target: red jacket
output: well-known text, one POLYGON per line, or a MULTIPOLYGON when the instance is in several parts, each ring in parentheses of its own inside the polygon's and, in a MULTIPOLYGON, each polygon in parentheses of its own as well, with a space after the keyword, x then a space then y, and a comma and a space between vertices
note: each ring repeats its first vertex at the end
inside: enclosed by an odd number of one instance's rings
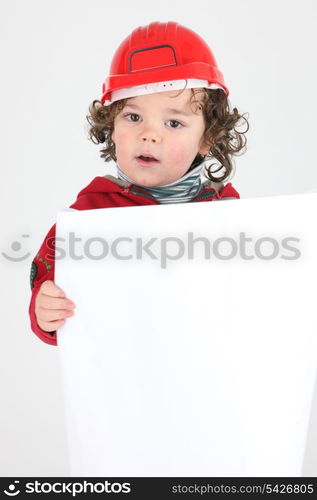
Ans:
MULTIPOLYGON (((118 179, 110 175, 103 177, 97 177, 85 188, 78 194, 76 202, 70 207, 79 210, 84 210, 122 206, 151 205, 158 205, 158 202, 142 188, 118 179)), ((47 332, 41 329, 37 323, 35 313, 35 299, 42 283, 47 280, 54 280, 54 257, 55 223, 46 236, 37 254, 32 261, 30 278, 32 293, 29 309, 32 330, 43 342, 53 345, 57 345, 57 341, 56 332, 47 332)), ((226 198, 241 198, 230 182, 224 186, 222 183, 214 183, 207 180, 201 192, 193 198, 190 202, 210 201, 226 198)))

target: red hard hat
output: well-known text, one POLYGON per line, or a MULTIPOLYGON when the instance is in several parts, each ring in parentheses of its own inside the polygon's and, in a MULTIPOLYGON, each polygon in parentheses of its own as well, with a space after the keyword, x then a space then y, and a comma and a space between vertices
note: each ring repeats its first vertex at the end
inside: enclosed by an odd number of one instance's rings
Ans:
POLYGON ((204 87, 209 88, 222 88, 228 96, 229 93, 212 51, 203 39, 193 31, 175 22, 162 23, 154 22, 146 26, 136 28, 120 45, 114 55, 110 69, 110 74, 103 85, 101 102, 108 104, 122 98, 142 94, 182 88, 204 87))

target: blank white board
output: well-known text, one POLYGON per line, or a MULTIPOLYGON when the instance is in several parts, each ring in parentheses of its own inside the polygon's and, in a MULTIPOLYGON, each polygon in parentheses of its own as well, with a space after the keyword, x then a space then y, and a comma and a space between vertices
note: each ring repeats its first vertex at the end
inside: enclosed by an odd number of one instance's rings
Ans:
POLYGON ((75 313, 57 333, 64 388, 70 462, 73 476, 117 476, 126 477, 149 476, 299 476, 301 472, 317 367, 317 338, 315 304, 317 234, 315 221, 317 193, 215 202, 59 212, 57 222, 57 243, 55 281, 76 304, 75 313))

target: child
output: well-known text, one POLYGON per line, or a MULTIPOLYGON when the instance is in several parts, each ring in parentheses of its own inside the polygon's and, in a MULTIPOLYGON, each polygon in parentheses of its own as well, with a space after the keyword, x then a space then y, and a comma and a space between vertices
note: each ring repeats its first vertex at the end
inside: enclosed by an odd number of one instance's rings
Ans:
MULTIPOLYGON (((248 121, 234 108, 231 112, 227 97, 228 91, 211 50, 199 36, 189 29, 174 22, 163 23, 155 22, 147 26, 137 28, 124 40, 115 53, 110 70, 110 75, 104 83, 101 101, 94 100, 89 109, 90 139, 95 143, 106 143, 101 155, 106 161, 115 160, 117 169, 117 177, 110 175, 96 178, 79 193, 71 208, 83 210, 121 206, 152 205, 171 203, 210 201, 240 197, 230 182, 225 185, 222 181, 228 178, 232 171, 231 155, 238 153, 246 144, 244 134, 248 129, 248 121), (221 165, 213 173, 211 167, 206 167, 206 182, 201 182, 205 158, 215 158, 221 165), (234 128, 242 118, 247 126, 244 133, 239 132, 234 128)), ((66 318, 73 315, 74 305, 54 282, 54 248, 55 224, 50 230, 32 263, 31 272, 31 283, 32 295, 29 309, 32 330, 45 343, 57 345, 56 330, 62 326, 66 318)))

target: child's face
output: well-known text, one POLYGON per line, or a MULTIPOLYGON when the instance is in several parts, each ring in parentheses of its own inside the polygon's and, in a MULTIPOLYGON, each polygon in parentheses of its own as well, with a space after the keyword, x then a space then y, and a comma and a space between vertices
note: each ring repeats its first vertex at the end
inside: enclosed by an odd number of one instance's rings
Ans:
MULTIPOLYGON (((203 144, 203 136, 205 125, 201 109, 196 109, 197 105, 190 106, 190 99, 192 95, 191 89, 187 89, 182 92, 176 91, 168 91, 129 98, 124 108, 115 118, 112 139, 115 144, 116 155, 119 166, 124 173, 137 183, 148 187, 168 184, 182 177, 188 170, 198 152, 203 155, 207 154, 209 147, 203 144), (155 157, 157 161, 146 162, 137 157, 148 154, 155 157)), ((200 93, 195 98, 200 101, 200 93)))

